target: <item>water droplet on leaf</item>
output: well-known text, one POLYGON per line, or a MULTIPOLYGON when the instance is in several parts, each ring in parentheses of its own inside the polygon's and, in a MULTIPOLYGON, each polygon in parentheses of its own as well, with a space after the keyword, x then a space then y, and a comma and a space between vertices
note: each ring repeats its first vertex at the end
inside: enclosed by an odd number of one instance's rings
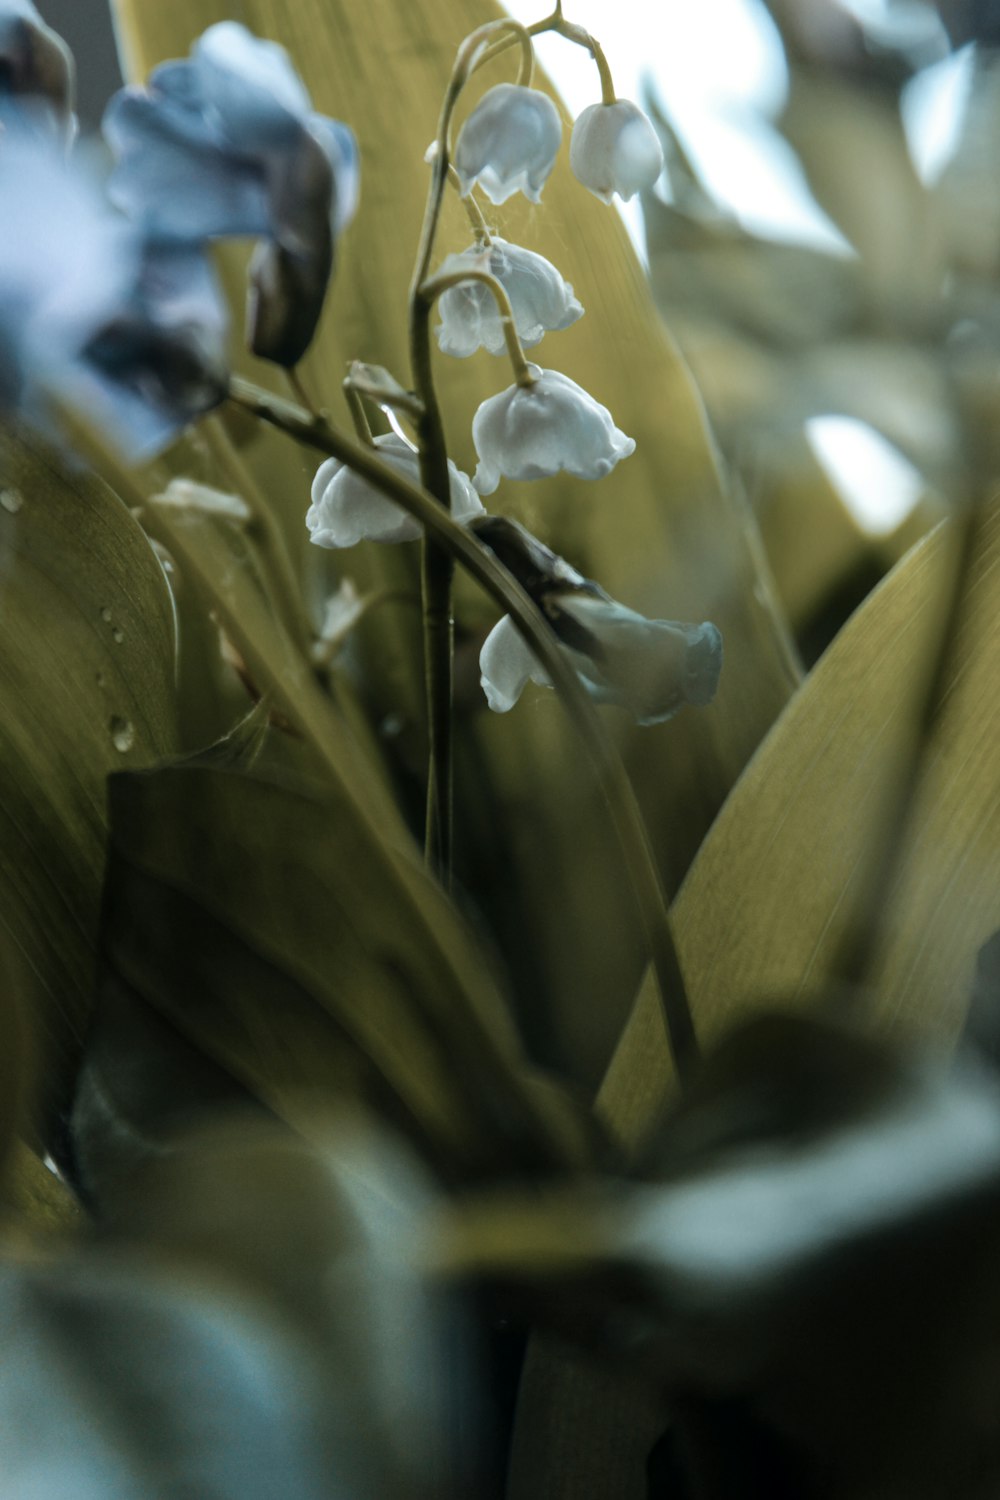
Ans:
POLYGON ((17 489, 3 486, 0 490, 0 505, 12 515, 17 513, 22 507, 24 503, 24 497, 17 489))
POLYGON ((131 722, 124 718, 116 715, 111 718, 109 726, 113 745, 116 750, 122 753, 129 751, 133 746, 135 738, 135 730, 131 722))
POLYGON ((111 608, 107 606, 101 608, 100 613, 100 617, 103 622, 107 624, 111 623, 113 617, 111 608))
POLYGON ((124 632, 121 628, 116 626, 111 631, 113 641, 117 644, 121 644, 124 639, 124 632))

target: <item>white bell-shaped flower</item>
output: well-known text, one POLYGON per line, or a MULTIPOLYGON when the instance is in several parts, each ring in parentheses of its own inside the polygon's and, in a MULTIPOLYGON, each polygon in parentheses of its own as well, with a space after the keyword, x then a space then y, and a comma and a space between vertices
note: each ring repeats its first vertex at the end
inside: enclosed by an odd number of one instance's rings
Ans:
POLYGON ((570 146, 570 166, 578 180, 605 203, 610 203, 615 192, 626 202, 638 191, 651 188, 661 174, 664 164, 662 147, 651 121, 633 102, 619 100, 612 104, 597 103, 584 110, 574 123, 570 146))
MULTIPOLYGON (((590 696, 597 702, 617 705, 630 711, 639 725, 653 725, 671 718, 684 704, 703 706, 715 696, 721 669, 722 643, 720 632, 709 621, 698 625, 648 619, 607 596, 585 593, 560 595, 553 625, 590 696)), ((549 677, 508 616, 503 616, 487 638, 480 653, 481 682, 490 708, 497 713, 511 710, 529 681, 551 687, 549 677)))
POLYGON ((551 99, 541 91, 505 82, 490 89, 465 121, 458 135, 453 162, 465 197, 477 182, 494 204, 500 205, 519 190, 533 202, 539 203, 541 189, 552 170, 561 141, 563 124, 551 99))
MULTIPOLYGON (((307 512, 306 521, 312 543, 328 548, 347 548, 363 540, 394 543, 417 539, 422 533, 421 525, 363 477, 334 458, 329 458, 319 467, 312 485, 312 504, 307 512)), ((483 506, 468 477, 449 460, 451 512, 455 520, 464 523, 483 512, 483 506)), ((380 455, 415 484, 420 482, 418 456, 400 436, 386 433, 374 439, 380 455)))
POLYGON ((563 470, 579 478, 600 479, 635 450, 635 441, 617 428, 609 411, 563 373, 528 365, 536 380, 531 386, 513 386, 482 403, 473 420, 473 439, 480 460, 472 483, 482 496, 494 493, 502 476, 518 480, 545 478, 563 470))
MULTIPOLYGON (((447 256, 437 276, 457 275, 469 270, 487 272, 501 283, 510 301, 517 333, 523 347, 534 347, 546 332, 563 330, 582 317, 584 309, 558 270, 541 255, 493 236, 490 245, 474 246, 460 253, 447 256)), ((490 289, 481 282, 472 281, 448 289, 439 299, 438 306, 442 321, 436 330, 441 351, 456 357, 467 357, 483 346, 494 356, 505 352, 505 341, 499 311, 490 289)))

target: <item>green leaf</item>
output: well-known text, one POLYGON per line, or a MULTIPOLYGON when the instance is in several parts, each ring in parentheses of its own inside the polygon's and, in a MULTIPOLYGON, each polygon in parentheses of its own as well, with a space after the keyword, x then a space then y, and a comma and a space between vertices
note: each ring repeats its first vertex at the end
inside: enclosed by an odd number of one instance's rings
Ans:
POLYGON ((162 569, 140 528, 120 500, 95 480, 69 471, 38 442, 0 430, 0 566, 3 588, 0 631, 0 954, 35 1042, 35 1063, 43 1115, 65 1105, 81 1041, 93 1003, 93 974, 106 834, 105 781, 110 772, 168 756, 175 748, 173 713, 174 631, 171 600, 162 569))
MULTIPOLYGON (((358 806, 344 793, 311 795, 257 778, 189 765, 114 779, 111 788, 112 839, 105 896, 105 981, 112 1004, 122 996, 167 1023, 211 1066, 294 1126, 310 1094, 328 1100, 373 1099, 387 1116, 407 1121, 416 1141, 452 1176, 498 1169, 532 1171, 568 1161, 558 1110, 526 1074, 500 998, 479 954, 443 895, 406 848, 377 836, 358 806)), ((123 1097, 123 1084, 105 1064, 102 1085, 111 1097, 123 1097)))
MULTIPOLYGON (((700 1030, 706 1039, 734 1021, 749 1003, 779 993, 806 1003, 822 988, 838 949, 893 784, 912 745, 914 720, 952 569, 948 528, 940 528, 910 553, 844 628, 786 712, 730 798, 674 906, 676 936, 700 1030)), ((949 1042, 961 1031, 977 952, 996 927, 995 893, 1000 879, 1000 824, 993 745, 1000 728, 1000 682, 994 669, 1000 633, 1000 508, 993 505, 984 518, 948 695, 925 759, 925 770, 895 885, 886 894, 886 944, 871 979, 870 1012, 878 1023, 949 1042)), ((654 1038, 659 1025, 651 993, 641 995, 601 1094, 606 1118, 634 1142, 649 1125, 670 1087, 665 1045, 654 1038)))

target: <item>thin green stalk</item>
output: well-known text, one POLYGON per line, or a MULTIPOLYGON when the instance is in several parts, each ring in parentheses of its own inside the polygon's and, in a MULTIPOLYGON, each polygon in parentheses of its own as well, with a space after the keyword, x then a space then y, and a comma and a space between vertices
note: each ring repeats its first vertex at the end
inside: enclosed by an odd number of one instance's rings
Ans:
POLYGON ((202 430, 218 464, 224 469, 252 512, 250 527, 268 568, 276 600, 294 640, 304 649, 308 648, 314 634, 312 624, 303 605, 301 584, 295 572, 284 536, 267 499, 236 447, 219 416, 211 416, 204 421, 202 430))
POLYGON ((534 385, 537 380, 528 363, 518 334, 511 304, 506 290, 498 279, 488 272, 474 269, 438 276, 424 283, 421 293, 431 304, 447 290, 472 281, 485 285, 496 301, 508 354, 517 385, 523 387, 534 385))
POLYGON ((359 391, 355 388, 349 376, 342 381, 342 386, 356 434, 360 441, 369 446, 374 446, 374 437, 367 415, 363 398, 359 391))
POLYGON ((616 831, 658 983, 668 1037, 679 1076, 685 1077, 697 1055, 697 1044, 681 968, 673 940, 666 898, 635 795, 620 757, 555 636, 539 609, 494 554, 427 493, 385 462, 374 452, 320 420, 241 379, 231 381, 231 400, 298 441, 347 464, 419 521, 441 549, 457 560, 510 617, 558 691, 596 775, 616 831))
MULTIPOLYGON (((431 301, 422 290, 429 274, 450 166, 450 131, 456 103, 490 37, 508 32, 523 48, 519 81, 530 82, 533 59, 532 43, 525 28, 511 19, 487 23, 469 35, 459 49, 442 104, 423 223, 409 295, 409 330, 411 379, 422 409, 415 423, 422 485, 450 514, 450 480, 443 420, 433 379, 430 326, 431 301)), ((452 606, 453 561, 449 552, 437 545, 428 531, 424 538, 422 556, 422 590, 424 609, 424 644, 428 731, 428 782, 425 831, 425 854, 429 865, 436 871, 446 888, 450 888, 452 863, 452 719, 454 632, 452 606)))
MULTIPOLYGON (((602 94, 602 102, 606 105, 614 104, 617 98, 609 65, 605 53, 595 37, 584 28, 565 19, 562 12, 562 4, 560 0, 552 14, 526 28, 530 38, 552 32, 585 49, 590 53, 598 70, 602 94)), ((511 46, 515 38, 503 37, 489 47, 481 56, 476 66, 480 68, 511 46)))

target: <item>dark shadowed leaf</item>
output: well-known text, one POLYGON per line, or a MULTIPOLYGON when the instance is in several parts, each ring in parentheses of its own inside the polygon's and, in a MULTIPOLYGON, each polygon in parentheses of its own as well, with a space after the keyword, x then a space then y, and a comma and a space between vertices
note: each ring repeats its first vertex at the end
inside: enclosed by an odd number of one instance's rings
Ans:
POLYGON ((407 1121, 426 1150, 458 1176, 492 1166, 541 1171, 566 1159, 554 1107, 526 1074, 500 998, 481 957, 440 891, 405 846, 378 838, 357 806, 345 796, 309 795, 249 776, 185 766, 111 782, 112 841, 106 888, 104 936, 105 983, 112 1003, 147 1006, 218 1070, 294 1125, 300 1096, 311 1091, 328 1100, 364 1098, 407 1121))
POLYGON ((0 733, 0 939, 6 984, 15 987, 25 1022, 37 1036, 37 1073, 43 1111, 64 1105, 80 1041, 92 1006, 95 946, 106 831, 105 782, 109 772, 161 758, 175 749, 172 706, 174 651, 172 605, 163 572, 146 538, 123 504, 97 481, 67 471, 50 452, 8 430, 0 434, 0 696, 4 705, 0 733))

